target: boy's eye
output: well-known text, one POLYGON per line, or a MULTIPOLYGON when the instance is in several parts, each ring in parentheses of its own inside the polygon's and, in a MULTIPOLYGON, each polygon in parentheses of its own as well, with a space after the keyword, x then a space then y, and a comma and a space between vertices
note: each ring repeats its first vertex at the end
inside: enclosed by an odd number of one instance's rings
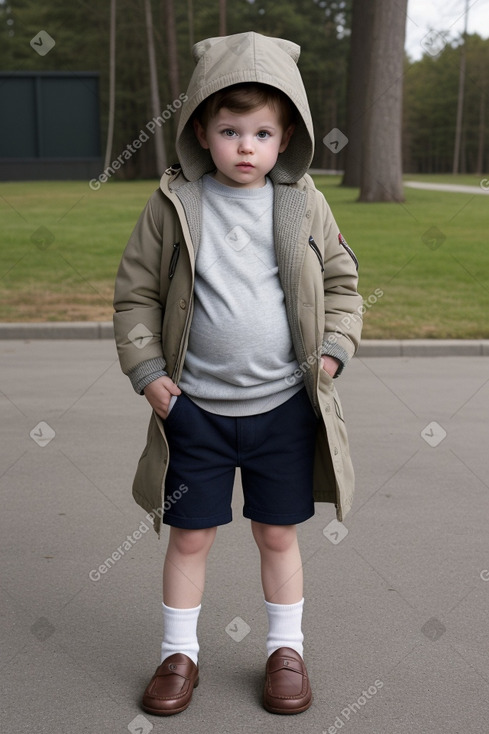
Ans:
POLYGON ((228 137, 232 137, 236 135, 236 132, 232 129, 226 129, 222 131, 224 136, 228 137))
POLYGON ((263 140, 269 137, 270 135, 270 133, 266 131, 260 131, 259 133, 258 131, 257 137, 262 140, 263 140))

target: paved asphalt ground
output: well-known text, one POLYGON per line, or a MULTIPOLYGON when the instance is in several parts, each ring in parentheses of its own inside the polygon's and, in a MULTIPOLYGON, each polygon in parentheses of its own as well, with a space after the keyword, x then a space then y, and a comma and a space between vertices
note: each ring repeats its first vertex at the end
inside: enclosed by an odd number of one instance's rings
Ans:
POLYGON ((235 520, 220 529, 209 562, 207 583, 199 625, 201 681, 189 710, 164 720, 143 713, 138 705, 141 693, 159 661, 161 631, 160 576, 166 540, 145 529, 145 513, 133 502, 129 486, 143 445, 149 412, 145 399, 135 395, 119 368, 112 340, 26 340, 0 341, 1 386, 0 488, 2 503, 1 657, 2 733, 102 734, 165 732, 169 734, 306 732, 313 734, 487 734, 489 725, 489 508, 488 463, 489 361, 485 356, 395 357, 357 357, 338 381, 357 474, 357 498, 344 526, 335 527, 333 506, 320 504, 314 517, 299 528, 305 575, 305 653, 315 696, 312 708, 297 717, 271 716, 260 704, 265 659, 266 618, 259 579, 258 556, 247 521, 242 516, 238 478, 234 501, 235 520), (126 550, 109 569, 105 562, 126 541, 126 550))

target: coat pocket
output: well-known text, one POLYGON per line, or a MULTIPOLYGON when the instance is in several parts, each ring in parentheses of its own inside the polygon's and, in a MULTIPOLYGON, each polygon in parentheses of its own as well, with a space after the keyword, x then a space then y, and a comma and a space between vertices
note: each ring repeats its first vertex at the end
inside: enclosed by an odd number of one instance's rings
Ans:
MULTIPOLYGON (((170 404, 172 405, 171 410, 167 413, 167 417, 162 420, 166 432, 170 431, 180 430, 179 417, 181 413, 185 408, 186 399, 183 393, 179 394, 181 395, 175 396, 176 400, 172 400, 170 404)), ((184 415, 183 420, 183 428, 186 424, 186 420, 184 415)))
POLYGON ((328 448, 336 484, 336 496, 337 518, 341 521, 347 513, 352 504, 354 489, 354 473, 349 450, 348 437, 342 409, 333 378, 324 370, 320 368, 318 379, 318 395, 325 431, 325 436, 328 448))
POLYGON ((334 412, 337 418, 344 424, 345 422, 343 411, 340 399, 334 383, 334 379, 321 367, 319 371, 319 391, 324 390, 328 396, 328 414, 334 407, 334 412))

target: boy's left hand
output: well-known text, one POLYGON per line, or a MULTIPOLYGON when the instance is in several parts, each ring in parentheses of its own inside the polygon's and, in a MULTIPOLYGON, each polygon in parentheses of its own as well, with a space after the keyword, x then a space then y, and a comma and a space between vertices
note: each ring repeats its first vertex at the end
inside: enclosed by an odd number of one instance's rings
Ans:
POLYGON ((326 355, 322 355, 321 360, 322 368, 333 378, 337 371, 340 363, 336 358, 326 355))

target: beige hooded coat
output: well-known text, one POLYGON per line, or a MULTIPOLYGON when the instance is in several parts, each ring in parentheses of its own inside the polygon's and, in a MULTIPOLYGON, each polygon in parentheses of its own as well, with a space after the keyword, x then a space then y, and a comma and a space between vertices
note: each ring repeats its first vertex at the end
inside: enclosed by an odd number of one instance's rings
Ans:
MULTIPOLYGON (((291 334, 299 369, 289 380, 303 377, 308 396, 320 420, 316 440, 314 483, 314 500, 335 503, 337 519, 342 521, 352 505, 354 476, 342 410, 333 379, 321 368, 320 355, 328 354, 341 360, 338 375, 357 349, 361 331, 362 300, 357 291, 356 260, 341 235, 328 205, 306 172, 312 159, 314 146, 313 129, 305 90, 296 64, 301 49, 294 43, 250 33, 204 40, 193 48, 196 65, 182 109, 177 134, 177 148, 180 164, 167 170, 141 215, 124 252, 117 275, 114 300, 115 337, 121 366, 137 391, 165 370, 176 384, 180 379, 192 319, 195 258, 200 239, 201 205, 201 176, 215 169, 209 152, 201 148, 194 134, 191 117, 198 105, 213 92, 237 82, 257 82, 274 86, 286 93, 299 111, 299 119, 288 146, 269 175, 274 184, 274 226, 275 248, 291 334)), ((134 498, 154 519, 155 531, 160 532, 165 476, 170 459, 163 420, 152 412, 146 446, 139 461, 133 485, 134 498)))

